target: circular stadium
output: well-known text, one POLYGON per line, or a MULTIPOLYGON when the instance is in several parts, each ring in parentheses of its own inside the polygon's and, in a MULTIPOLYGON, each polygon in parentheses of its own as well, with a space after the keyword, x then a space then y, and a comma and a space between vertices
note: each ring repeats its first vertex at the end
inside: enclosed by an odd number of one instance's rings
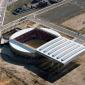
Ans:
POLYGON ((34 57, 38 54, 37 53, 36 49, 48 42, 55 38, 60 37, 60 34, 55 31, 52 30, 47 28, 26 28, 28 29, 24 29, 17 32, 12 35, 9 40, 9 43, 12 49, 16 54, 27 57, 34 57))

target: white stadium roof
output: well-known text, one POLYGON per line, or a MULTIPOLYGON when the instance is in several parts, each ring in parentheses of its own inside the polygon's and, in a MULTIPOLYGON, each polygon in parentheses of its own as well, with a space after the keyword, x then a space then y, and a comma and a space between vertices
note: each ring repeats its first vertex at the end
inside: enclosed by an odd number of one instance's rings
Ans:
POLYGON ((78 55, 84 52, 85 52, 85 46, 82 45, 71 40, 67 39, 63 37, 59 37, 57 38, 52 40, 43 45, 38 48, 37 49, 38 52, 43 55, 47 56, 47 58, 50 58, 59 62, 62 64, 66 65, 67 64, 73 60, 78 57, 78 55))

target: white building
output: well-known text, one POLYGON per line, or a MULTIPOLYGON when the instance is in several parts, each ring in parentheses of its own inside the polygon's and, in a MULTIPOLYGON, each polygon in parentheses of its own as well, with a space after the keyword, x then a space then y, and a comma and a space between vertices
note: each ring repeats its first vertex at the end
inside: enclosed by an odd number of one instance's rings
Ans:
POLYGON ((38 57, 35 55, 39 55, 38 54, 50 59, 55 61, 62 65, 62 64, 65 65, 66 65, 71 62, 80 55, 80 54, 85 53, 85 46, 82 45, 66 38, 61 36, 59 33, 50 29, 44 28, 38 28, 40 29, 36 28, 37 29, 33 28, 29 28, 27 29, 21 30, 13 34, 10 38, 9 43, 14 52, 20 55, 27 57, 38 57), (33 43, 33 41, 36 46, 38 42, 39 43, 39 45, 35 48, 33 44, 31 43, 33 43), (30 43, 28 43, 31 39, 32 42, 30 43), (37 42, 34 42, 36 41, 34 40, 40 40, 37 42), (42 40, 46 42, 44 42, 40 43, 42 40), (32 44, 33 45, 29 45, 31 44, 32 44))

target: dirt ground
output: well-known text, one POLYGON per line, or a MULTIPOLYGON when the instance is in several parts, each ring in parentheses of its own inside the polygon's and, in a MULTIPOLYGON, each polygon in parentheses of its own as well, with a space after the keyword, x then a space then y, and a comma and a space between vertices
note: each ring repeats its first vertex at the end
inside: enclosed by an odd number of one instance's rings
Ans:
MULTIPOLYGON (((33 72, 25 67, 24 65, 14 62, 14 60, 12 59, 10 59, 13 55, 9 49, 8 45, 7 47, 3 47, 2 50, 2 54, 0 54, 0 85, 85 85, 85 55, 80 56, 80 57, 81 58, 77 59, 76 64, 79 64, 79 66, 70 71, 63 76, 61 77, 57 80, 57 79, 53 82, 47 81, 49 80, 42 78, 44 77, 41 77, 37 74, 34 72, 33 72)), ((49 78, 51 78, 50 76, 49 78)))
POLYGON ((35 24, 37 23, 27 20, 25 21, 24 21, 21 23, 15 26, 21 29, 25 29, 31 27, 33 27, 34 23, 35 24))
POLYGON ((85 13, 83 13, 81 14, 76 16, 70 19, 65 21, 65 22, 62 23, 63 26, 69 27, 69 28, 74 30, 79 31, 83 29, 85 29, 85 13))

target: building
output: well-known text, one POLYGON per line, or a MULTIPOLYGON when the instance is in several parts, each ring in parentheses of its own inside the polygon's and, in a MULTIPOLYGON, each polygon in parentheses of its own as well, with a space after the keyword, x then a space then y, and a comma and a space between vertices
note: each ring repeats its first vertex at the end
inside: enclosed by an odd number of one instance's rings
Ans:
POLYGON ((21 54, 25 56, 35 56, 36 55, 35 52, 36 54, 35 50, 42 45, 51 40, 61 35, 59 34, 58 33, 54 31, 49 29, 49 30, 45 28, 38 28, 40 29, 36 28, 37 29, 33 28, 27 28, 29 29, 20 30, 20 31, 13 34, 10 38, 9 42, 10 46, 14 49, 15 53, 17 50, 18 54, 21 54))
POLYGON ((29 28, 27 29, 21 30, 13 34, 10 38, 9 43, 11 47, 15 53, 24 57, 24 56, 27 57, 37 57, 37 55, 41 55, 45 57, 55 61, 59 63, 60 64, 66 65, 71 62, 75 59, 80 55, 85 52, 85 46, 82 45, 66 38, 61 36, 59 33, 53 30, 45 28, 29 28))

